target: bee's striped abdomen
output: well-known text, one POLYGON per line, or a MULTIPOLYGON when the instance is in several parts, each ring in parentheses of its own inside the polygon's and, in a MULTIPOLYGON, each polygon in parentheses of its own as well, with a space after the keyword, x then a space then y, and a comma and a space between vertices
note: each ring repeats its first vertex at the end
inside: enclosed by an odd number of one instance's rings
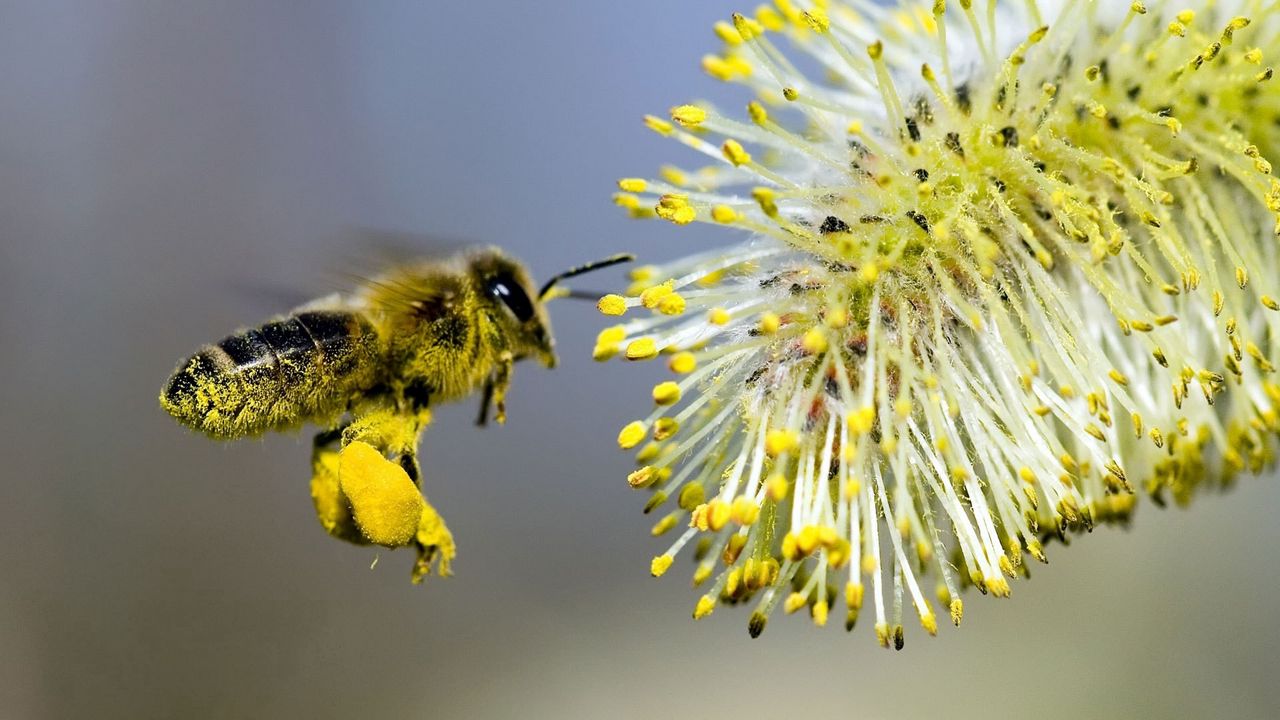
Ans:
POLYGON ((306 422, 330 422, 345 412, 350 398, 376 382, 378 345, 375 329, 362 315, 345 311, 307 311, 236 333, 213 345, 206 346, 179 367, 161 393, 161 405, 181 422, 212 436, 228 438, 253 435, 306 422))

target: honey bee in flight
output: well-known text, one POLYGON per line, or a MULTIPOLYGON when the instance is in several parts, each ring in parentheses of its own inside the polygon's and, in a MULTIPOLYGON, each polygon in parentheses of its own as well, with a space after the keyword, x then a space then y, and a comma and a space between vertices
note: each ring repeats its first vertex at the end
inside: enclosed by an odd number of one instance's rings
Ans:
POLYGON ((443 259, 403 265, 366 282, 352 293, 323 298, 255 328, 241 330, 200 350, 179 365, 160 393, 160 405, 182 424, 218 439, 234 439, 313 424, 325 428, 313 439, 311 492, 319 520, 329 534, 354 543, 417 548, 413 579, 419 583, 437 561, 440 574, 447 575, 455 550, 451 533, 421 492, 421 473, 416 451, 421 433, 431 421, 431 405, 459 400, 482 390, 479 424, 485 424, 491 407, 498 422, 505 421, 505 400, 516 361, 532 357, 551 369, 557 360, 545 302, 554 296, 575 294, 556 287, 561 280, 634 259, 622 254, 570 269, 553 277, 536 292, 525 266, 494 247, 443 259))

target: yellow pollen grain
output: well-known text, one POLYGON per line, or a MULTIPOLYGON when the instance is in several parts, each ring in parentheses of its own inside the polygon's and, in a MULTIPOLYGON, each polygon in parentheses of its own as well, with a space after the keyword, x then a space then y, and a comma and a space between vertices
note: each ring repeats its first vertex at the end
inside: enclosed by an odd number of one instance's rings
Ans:
POLYGON ((640 338, 629 343, 626 348, 625 353, 628 360, 643 360, 650 359, 657 356, 658 350, 656 343, 652 338, 640 338))
POLYGON ((597 304, 598 311, 607 316, 620 316, 624 314, 626 310, 626 300, 623 296, 615 294, 607 294, 600 298, 597 304))
POLYGON ((660 577, 670 568, 675 559, 670 555, 665 554, 663 555, 655 556, 651 562, 650 572, 653 577, 660 577))
POLYGON ((688 127, 696 127, 707 119, 707 113, 705 109, 692 105, 682 105, 674 107, 670 110, 670 116, 673 121, 681 125, 688 127))

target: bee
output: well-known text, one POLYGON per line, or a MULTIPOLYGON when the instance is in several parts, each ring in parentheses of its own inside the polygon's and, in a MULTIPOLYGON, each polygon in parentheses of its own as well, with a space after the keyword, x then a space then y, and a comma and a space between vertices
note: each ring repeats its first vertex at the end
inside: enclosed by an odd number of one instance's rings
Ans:
POLYGON ((417 548, 413 582, 420 582, 438 561, 438 573, 447 576, 455 548, 451 533, 421 492, 422 477, 417 451, 421 434, 431 422, 431 407, 481 393, 478 425, 486 424, 491 408, 498 423, 506 421, 505 401, 516 361, 532 357, 549 369, 558 363, 545 301, 558 296, 586 297, 558 287, 562 280, 634 259, 629 255, 614 256, 558 273, 537 290, 523 264, 496 248, 485 248, 442 259, 402 265, 367 281, 350 293, 327 296, 254 328, 241 329, 180 363, 160 392, 160 406, 180 423, 216 439, 237 439, 314 424, 322 428, 313 441, 311 492, 318 518, 328 534, 353 543, 417 548))

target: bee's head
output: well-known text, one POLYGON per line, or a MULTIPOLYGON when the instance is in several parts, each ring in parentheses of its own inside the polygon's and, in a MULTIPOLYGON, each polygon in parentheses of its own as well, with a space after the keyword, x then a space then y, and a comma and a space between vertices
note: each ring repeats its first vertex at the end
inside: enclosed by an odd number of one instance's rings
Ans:
POLYGON ((481 250, 468 258, 468 268, 483 298, 495 305, 493 314, 510 343, 514 357, 536 357, 548 368, 554 367, 557 361, 549 318, 543 302, 523 265, 496 249, 481 250))

